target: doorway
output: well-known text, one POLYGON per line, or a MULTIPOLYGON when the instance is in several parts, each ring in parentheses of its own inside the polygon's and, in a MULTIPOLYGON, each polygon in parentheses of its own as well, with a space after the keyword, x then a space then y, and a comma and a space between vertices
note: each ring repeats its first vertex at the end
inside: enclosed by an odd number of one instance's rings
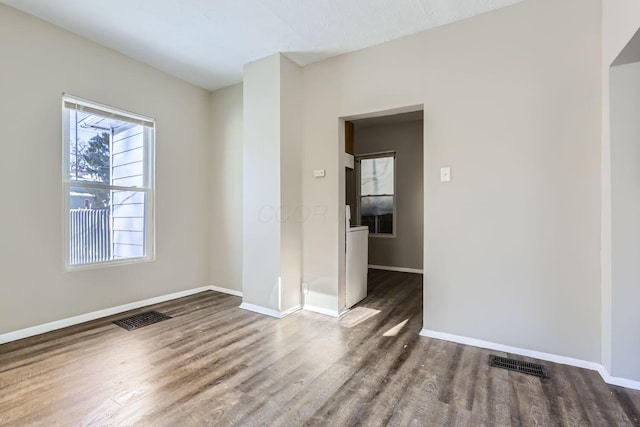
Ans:
MULTIPOLYGON (((368 232, 367 244, 366 271, 386 271, 423 274, 424 220, 424 113, 421 105, 402 109, 344 118, 344 146, 345 150, 342 170, 344 177, 341 181, 341 207, 345 215, 344 235, 341 240, 345 245, 345 254, 349 249, 349 212, 351 218, 350 227, 364 227, 368 232)), ((349 269, 351 260, 347 257, 339 261, 345 272, 343 285, 339 290, 339 297, 343 310, 349 309, 348 295, 353 293, 353 284, 346 273, 349 269)))

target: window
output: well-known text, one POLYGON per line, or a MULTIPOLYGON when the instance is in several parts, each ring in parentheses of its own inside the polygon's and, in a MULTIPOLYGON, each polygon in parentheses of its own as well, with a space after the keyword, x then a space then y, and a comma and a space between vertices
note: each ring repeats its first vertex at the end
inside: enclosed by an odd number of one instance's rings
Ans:
POLYGON ((395 236, 395 152, 388 152, 357 157, 359 184, 358 210, 360 218, 360 224, 368 226, 370 234, 384 236, 395 236))
POLYGON ((64 95, 63 100, 63 179, 65 202, 66 265, 69 270, 90 265, 105 265, 153 259, 154 149, 155 121, 145 117, 64 95))

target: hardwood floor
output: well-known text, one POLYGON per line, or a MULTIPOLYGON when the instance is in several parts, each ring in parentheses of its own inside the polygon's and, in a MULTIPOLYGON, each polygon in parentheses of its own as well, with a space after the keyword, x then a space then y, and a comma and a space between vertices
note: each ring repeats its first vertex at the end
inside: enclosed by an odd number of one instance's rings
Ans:
POLYGON ((103 319, 0 346, 0 426, 73 426, 77 425, 196 426, 256 425, 279 426, 320 425, 324 426, 377 425, 408 426, 534 426, 640 426, 640 392, 606 385, 596 372, 545 362, 551 378, 542 379, 487 366, 489 354, 505 354, 418 336, 422 322, 422 275, 370 270, 370 296, 340 320, 302 310, 280 320, 239 309, 240 298, 209 291, 151 307, 174 317, 169 320, 130 332, 110 323, 126 314, 103 319))

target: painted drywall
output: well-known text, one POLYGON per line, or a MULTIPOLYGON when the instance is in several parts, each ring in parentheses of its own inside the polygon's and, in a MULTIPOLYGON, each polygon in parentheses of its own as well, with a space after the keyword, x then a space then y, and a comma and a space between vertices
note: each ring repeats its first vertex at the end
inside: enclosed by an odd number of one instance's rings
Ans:
POLYGON ((279 209, 281 201, 280 184, 280 59, 277 54, 248 64, 244 68, 243 99, 243 241, 243 302, 276 311, 280 311, 280 269, 281 265, 279 209))
POLYGON ((0 157, 0 176, 5 183, 3 207, 0 211, 0 334, 103 309, 206 285, 209 280, 209 207, 208 203, 209 93, 73 34, 0 4, 0 49, 2 53, 0 113, 3 153, 0 157), (63 257, 62 130, 61 97, 63 92, 155 118, 157 122, 156 155, 156 261, 138 264, 65 273, 63 257))
POLYGON ((304 205, 326 207, 325 221, 304 221, 303 275, 317 304, 337 304, 336 290, 340 288, 341 201, 345 200, 340 118, 406 106, 424 104, 424 187, 424 266, 425 272, 424 327, 436 331, 592 361, 600 360, 600 120, 601 51, 592 47, 601 45, 600 2, 596 0, 532 0, 441 28, 307 66, 304 70, 305 112, 303 187, 304 205), (451 183, 439 183, 439 168, 450 165, 454 174, 451 183), (310 172, 323 167, 328 172, 323 180, 313 179, 310 172))
MULTIPOLYGON (((357 128, 355 132, 355 155, 389 151, 395 151, 396 189, 395 199, 396 207, 396 237, 369 237, 369 265, 409 268, 421 270, 423 266, 423 226, 424 222, 423 205, 423 121, 411 121, 402 123, 357 128)), ((352 211, 355 216, 355 206, 352 211)))
POLYGON ((640 61, 640 30, 635 33, 635 34, 629 42, 616 58, 611 65, 614 66, 635 63, 640 61))
POLYGON ((280 114, 281 138, 280 163, 281 195, 279 220, 281 227, 281 310, 286 312, 301 305, 302 251, 302 218, 305 213, 302 207, 302 186, 301 182, 302 164, 302 130, 303 118, 302 113, 303 93, 302 68, 283 55, 279 55, 280 59, 280 114))
MULTIPOLYGON (((612 300, 613 289, 612 278, 612 260, 611 173, 610 101, 610 66, 629 42, 640 27, 640 2, 633 0, 604 0, 602 4, 602 100, 601 111, 602 115, 601 162, 601 243, 602 247, 601 256, 601 321, 602 351, 601 360, 604 367, 610 372, 615 371, 612 366, 612 315, 616 310, 625 308, 614 307, 612 300)), ((634 304, 634 301, 624 301, 617 299, 620 304, 634 304)))
POLYGON ((210 243, 210 284, 237 291, 242 291, 242 218, 243 176, 243 92, 242 83, 211 93, 211 121, 212 143, 209 159, 210 187, 209 199, 211 228, 210 243))
POLYGON ((282 54, 276 54, 245 65, 243 105, 244 137, 243 157, 244 161, 243 244, 243 303, 278 312, 287 312, 301 305, 301 250, 302 246, 301 203, 302 198, 300 181, 302 149, 301 139, 302 121, 302 69, 282 54))
POLYGON ((612 218, 612 281, 614 285, 612 297, 612 304, 614 308, 612 319, 612 375, 629 379, 640 380, 640 339, 640 311, 637 304, 640 299, 640 213, 640 63, 612 67, 610 75, 611 141, 611 180, 612 218))

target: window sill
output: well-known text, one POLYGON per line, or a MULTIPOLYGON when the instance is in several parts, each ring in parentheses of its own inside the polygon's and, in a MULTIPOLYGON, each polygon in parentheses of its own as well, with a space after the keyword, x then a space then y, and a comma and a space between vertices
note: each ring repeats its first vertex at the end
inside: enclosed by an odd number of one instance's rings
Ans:
POLYGON ((398 236, 395 234, 383 234, 377 233, 379 234, 369 233, 369 237, 382 238, 395 238, 398 236))
POLYGON ((82 271, 100 269, 104 268, 121 266, 151 262, 155 262, 155 257, 151 256, 146 257, 131 258, 119 260, 100 262, 87 264, 71 265, 65 265, 65 271, 68 272, 82 271))

